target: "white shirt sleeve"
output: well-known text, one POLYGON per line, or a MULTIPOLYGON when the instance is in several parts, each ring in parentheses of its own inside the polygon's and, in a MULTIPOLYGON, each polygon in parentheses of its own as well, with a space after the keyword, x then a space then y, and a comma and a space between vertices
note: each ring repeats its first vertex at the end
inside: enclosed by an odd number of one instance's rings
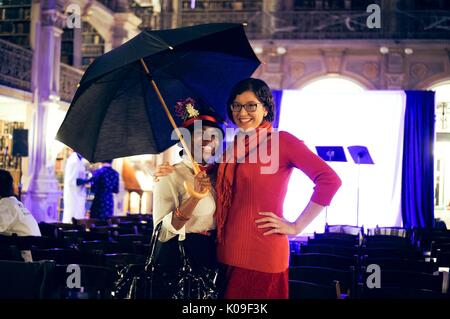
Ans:
POLYGON ((185 226, 178 230, 175 229, 172 224, 172 214, 179 205, 178 193, 175 184, 172 179, 173 176, 165 176, 159 178, 159 181, 155 183, 153 206, 153 216, 154 226, 155 226, 162 221, 161 232, 159 236, 160 241, 164 242, 169 240, 179 234, 179 240, 184 240, 186 231, 185 226))
POLYGON ((16 220, 17 219, 17 215, 16 211, 9 206, 6 202, 3 202, 0 206, 0 233, 5 232, 7 231, 16 220))

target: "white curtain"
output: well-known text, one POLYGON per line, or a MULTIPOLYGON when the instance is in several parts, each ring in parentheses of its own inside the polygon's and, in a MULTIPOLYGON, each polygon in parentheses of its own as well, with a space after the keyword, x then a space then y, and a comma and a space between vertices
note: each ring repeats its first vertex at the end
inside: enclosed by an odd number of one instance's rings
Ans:
MULTIPOLYGON (((367 146, 375 165, 360 165, 359 174, 359 225, 368 228, 378 226, 401 226, 401 182, 404 118, 406 97, 403 91, 368 91, 353 93, 323 93, 288 90, 283 92, 279 129, 288 131, 304 141, 309 148, 315 152, 315 146, 344 146, 348 163, 329 162, 330 166, 336 171, 343 181, 343 185, 336 195, 327 211, 328 225, 339 224, 356 225, 357 211, 358 167, 354 162, 348 151, 347 146, 358 145, 367 146)), ((313 184, 301 171, 295 170, 291 178, 284 206, 284 216, 291 221, 297 217, 311 197, 313 184)), ((325 211, 302 233, 323 232, 325 221, 325 211)))

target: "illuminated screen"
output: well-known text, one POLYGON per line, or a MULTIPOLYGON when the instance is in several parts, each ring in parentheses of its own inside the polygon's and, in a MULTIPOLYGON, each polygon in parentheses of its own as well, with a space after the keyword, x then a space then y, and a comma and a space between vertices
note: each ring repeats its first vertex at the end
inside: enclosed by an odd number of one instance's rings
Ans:
MULTIPOLYGON (((340 224, 357 225, 357 204, 358 176, 359 174, 359 226, 363 225, 366 229, 378 226, 401 226, 401 182, 404 116, 406 96, 403 91, 366 91, 346 93, 333 92, 323 93, 309 91, 285 90, 282 97, 279 128, 293 134, 305 142, 308 147, 316 153, 315 146, 343 146, 348 162, 327 162, 341 177, 343 184, 327 210, 327 220, 330 225, 340 224), (371 165, 355 164, 346 147, 354 145, 362 145, 367 147, 375 164, 371 165)), ((300 171, 295 169, 290 180, 288 192, 284 204, 284 216, 291 221, 295 220, 311 198, 314 183, 300 171)), ((325 209, 303 233, 323 232, 325 223, 325 209)))

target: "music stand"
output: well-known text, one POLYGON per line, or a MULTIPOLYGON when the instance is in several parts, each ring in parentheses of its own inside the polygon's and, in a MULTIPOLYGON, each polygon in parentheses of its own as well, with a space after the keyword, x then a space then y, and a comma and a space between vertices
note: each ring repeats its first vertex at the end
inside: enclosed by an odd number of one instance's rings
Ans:
POLYGON ((363 164, 373 165, 374 163, 370 155, 368 148, 364 146, 354 145, 356 146, 350 146, 349 145, 348 150, 353 159, 353 160, 358 166, 357 189, 357 221, 356 226, 359 227, 359 206, 360 178, 360 165, 363 164))
MULTIPOLYGON (((347 162, 346 156, 344 150, 345 149, 341 146, 316 146, 317 153, 319 157, 321 157, 324 161, 329 162, 347 162)), ((327 225, 327 210, 328 206, 326 206, 325 213, 325 225, 327 225)))

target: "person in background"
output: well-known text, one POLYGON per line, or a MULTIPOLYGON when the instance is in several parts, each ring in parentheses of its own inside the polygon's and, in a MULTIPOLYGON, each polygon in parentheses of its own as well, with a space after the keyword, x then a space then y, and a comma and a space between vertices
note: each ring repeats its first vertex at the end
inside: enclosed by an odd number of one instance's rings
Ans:
POLYGON ((64 200, 63 223, 72 223, 72 218, 79 219, 85 218, 86 208, 86 189, 83 182, 86 178, 87 173, 85 163, 81 155, 73 151, 67 160, 64 172, 64 200))
MULTIPOLYGON (((41 236, 41 232, 35 219, 27 208, 14 196, 13 187, 13 179, 11 174, 7 170, 0 169, 0 234, 10 236, 14 234, 18 236, 41 236)), ((25 250, 21 252, 22 256, 25 261, 32 261, 31 251, 25 250)))
POLYGON ((113 193, 119 193, 119 173, 111 167, 112 160, 106 160, 102 162, 102 166, 94 172, 92 178, 88 181, 92 182, 91 190, 95 195, 90 211, 90 218, 107 219, 114 215, 114 202, 113 193))

